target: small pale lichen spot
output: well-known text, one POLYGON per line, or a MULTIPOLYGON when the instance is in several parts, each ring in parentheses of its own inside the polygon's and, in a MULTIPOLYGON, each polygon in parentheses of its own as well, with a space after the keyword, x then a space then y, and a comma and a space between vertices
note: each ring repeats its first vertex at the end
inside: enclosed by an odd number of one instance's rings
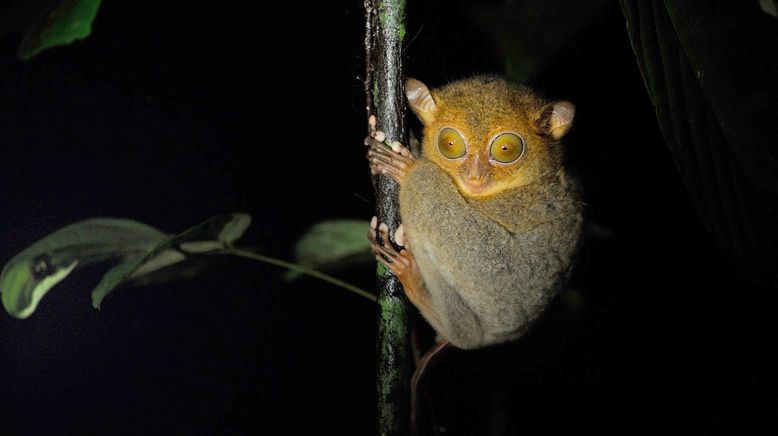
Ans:
POLYGON ((372 92, 373 96, 373 101, 374 109, 376 109, 377 110, 380 99, 378 84, 379 83, 375 82, 373 84, 373 88, 372 92))

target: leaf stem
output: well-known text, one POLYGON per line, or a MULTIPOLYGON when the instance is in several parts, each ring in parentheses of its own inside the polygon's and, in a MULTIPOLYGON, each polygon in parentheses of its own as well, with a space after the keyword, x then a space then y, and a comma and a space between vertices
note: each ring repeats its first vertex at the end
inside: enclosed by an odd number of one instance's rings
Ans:
POLYGON ((213 252, 220 254, 226 254, 251 259, 281 267, 314 277, 345 289, 369 300, 375 303, 377 300, 375 296, 369 292, 331 276, 310 268, 301 265, 275 258, 244 250, 233 247, 229 247, 213 252))

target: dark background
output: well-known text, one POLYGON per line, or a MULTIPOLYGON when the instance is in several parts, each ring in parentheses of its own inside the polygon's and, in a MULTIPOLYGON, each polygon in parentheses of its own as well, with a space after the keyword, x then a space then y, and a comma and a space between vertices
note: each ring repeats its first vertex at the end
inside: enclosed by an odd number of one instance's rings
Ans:
MULTIPOLYGON (((4 263, 29 244, 70 222, 97 216, 128 217, 174 233, 221 212, 246 211, 256 219, 244 243, 289 260, 295 238, 317 220, 342 217, 369 219, 373 212, 371 186, 364 157, 363 2, 275 3, 260 11, 204 3, 182 9, 169 2, 106 2, 102 5, 91 38, 68 47, 52 49, 25 63, 14 58, 19 36, 0 40, 0 259, 4 263)), ((623 14, 615 2, 604 2, 598 12, 547 56, 530 83, 547 97, 572 100, 577 106, 575 125, 566 142, 570 166, 583 185, 589 221, 586 240, 570 288, 529 335, 519 342, 476 352, 457 352, 441 363, 431 380, 435 420, 451 434, 532 434, 538 432, 663 433, 671 429, 690 433, 737 432, 776 427, 776 360, 772 355, 775 298, 748 284, 720 254, 695 213, 660 132, 628 40, 623 14)), ((375 309, 369 302, 337 288, 307 279, 287 285, 276 268, 236 258, 193 280, 115 291, 96 312, 88 295, 103 269, 90 268, 57 286, 27 321, 0 315, 0 421, 3 433, 165 433, 261 431, 272 434, 373 434, 375 426, 375 309)), ((408 73, 433 87, 470 74, 503 71, 500 50, 487 43, 489 28, 475 26, 465 2, 409 2, 408 73)), ((339 276, 372 290, 372 267, 339 276)))

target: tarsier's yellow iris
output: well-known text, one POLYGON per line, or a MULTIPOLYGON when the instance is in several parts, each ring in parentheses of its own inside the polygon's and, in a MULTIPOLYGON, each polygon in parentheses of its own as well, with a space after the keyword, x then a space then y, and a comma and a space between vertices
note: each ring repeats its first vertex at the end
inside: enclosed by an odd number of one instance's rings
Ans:
POLYGON ((522 156, 524 149, 524 144, 522 139, 517 134, 507 132, 501 134, 494 139, 490 147, 490 154, 491 158, 500 163, 510 163, 515 161, 522 156))
POLYGON ((466 146, 464 140, 459 132, 451 128, 444 128, 439 132, 438 143, 438 149, 443 156, 449 159, 457 159, 463 157, 466 152, 466 146))

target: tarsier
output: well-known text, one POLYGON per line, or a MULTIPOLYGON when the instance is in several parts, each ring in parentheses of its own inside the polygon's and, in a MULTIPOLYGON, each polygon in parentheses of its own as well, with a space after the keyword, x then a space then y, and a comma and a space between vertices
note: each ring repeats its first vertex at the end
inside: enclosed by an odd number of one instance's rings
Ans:
POLYGON ((373 252, 400 280, 407 296, 442 339, 462 349, 472 349, 513 340, 521 336, 539 316, 563 283, 570 269, 581 231, 581 204, 574 185, 563 167, 560 141, 572 125, 574 105, 565 101, 549 103, 526 87, 512 85, 496 77, 478 76, 431 90, 418 80, 410 79, 406 82, 406 95, 410 107, 423 124, 421 155, 417 157, 398 142, 388 144, 382 132, 375 130, 375 119, 371 117, 371 134, 365 141, 372 174, 386 174, 398 182, 401 222, 391 244, 387 226, 373 218, 369 234, 373 252))

